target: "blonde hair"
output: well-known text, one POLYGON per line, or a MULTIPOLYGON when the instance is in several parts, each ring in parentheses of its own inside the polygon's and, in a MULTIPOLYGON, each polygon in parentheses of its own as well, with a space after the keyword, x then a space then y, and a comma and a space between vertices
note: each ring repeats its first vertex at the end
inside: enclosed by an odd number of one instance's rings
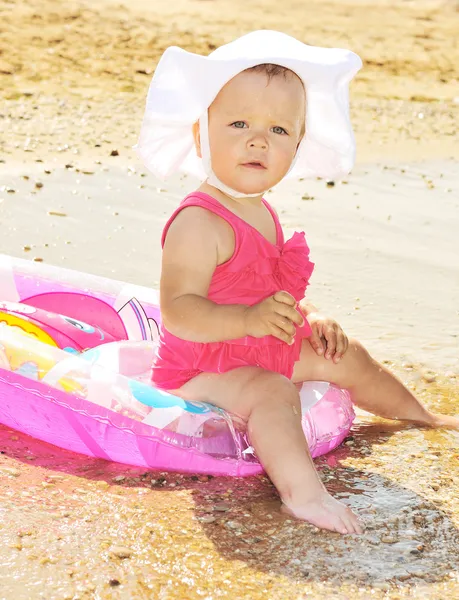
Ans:
POLYGON ((275 77, 282 76, 286 79, 292 75, 296 77, 302 81, 295 72, 288 68, 284 67, 280 65, 269 63, 262 63, 249 68, 245 71, 251 71, 265 74, 268 78, 268 82, 275 77))

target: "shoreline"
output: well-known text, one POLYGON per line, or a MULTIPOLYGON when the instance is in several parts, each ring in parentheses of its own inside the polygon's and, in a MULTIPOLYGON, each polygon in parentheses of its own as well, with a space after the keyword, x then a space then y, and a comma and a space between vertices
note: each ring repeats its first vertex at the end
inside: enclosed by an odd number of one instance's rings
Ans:
MULTIPOLYGON (((304 229, 316 267, 308 292, 312 302, 338 320, 348 334, 359 339, 379 361, 387 360, 459 376, 459 319, 457 313, 459 302, 459 243, 454 226, 459 208, 459 161, 450 160, 413 163, 393 161, 357 165, 348 177, 331 188, 322 180, 286 181, 265 196, 278 211, 287 239, 295 229, 304 229)), ((0 167, 0 185, 4 191, 0 193, 2 220, 8 232, 3 236, 1 252, 32 260, 37 257, 48 263, 158 289, 160 273, 160 234, 167 219, 181 199, 199 184, 188 177, 176 176, 166 183, 158 180, 138 163, 118 166, 94 163, 89 170, 74 160, 65 167, 47 162, 27 164, 10 161, 0 167)))

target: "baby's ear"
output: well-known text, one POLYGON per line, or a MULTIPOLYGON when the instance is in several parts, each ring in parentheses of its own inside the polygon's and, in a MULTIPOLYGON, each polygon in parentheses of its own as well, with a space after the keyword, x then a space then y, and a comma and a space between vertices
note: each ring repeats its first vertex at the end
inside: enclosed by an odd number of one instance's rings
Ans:
POLYGON ((192 125, 192 130, 195 146, 196 152, 199 158, 202 158, 201 148, 200 133, 200 129, 199 120, 192 125))

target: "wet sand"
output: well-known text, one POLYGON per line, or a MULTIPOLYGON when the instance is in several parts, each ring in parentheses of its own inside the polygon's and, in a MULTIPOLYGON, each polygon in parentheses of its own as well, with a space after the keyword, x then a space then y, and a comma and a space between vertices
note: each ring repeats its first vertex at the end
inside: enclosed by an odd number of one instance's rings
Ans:
MULTIPOLYGON (((316 462, 327 488, 361 514, 368 529, 360 538, 319 531, 311 526, 281 516, 276 491, 265 477, 242 479, 183 475, 142 470, 75 455, 0 427, 0 517, 3 525, 0 531, 0 597, 24 599, 157 598, 191 599, 206 598, 294 599, 405 598, 430 599, 456 598, 459 593, 457 548, 459 543, 457 503, 458 485, 458 434, 424 431, 361 418, 343 447, 316 462)), ((438 409, 449 409, 452 397, 439 385, 413 383, 423 398, 435 402, 438 409)))
MULTIPOLYGON (((459 414, 459 245, 455 228, 459 207, 459 157, 457 150, 459 47, 457 36, 457 2, 309 2, 285 1, 282 10, 270 2, 179 0, 174 3, 104 0, 58 4, 50 0, 1 1, 0 85, 1 121, 5 134, 0 137, 0 252, 155 287, 159 280, 159 234, 168 214, 195 183, 188 178, 159 182, 138 163, 131 148, 139 130, 147 86, 160 53, 171 43, 202 53, 255 27, 278 28, 313 44, 349 47, 361 54, 365 65, 352 87, 352 115, 358 143, 358 161, 351 176, 332 187, 321 181, 297 181, 282 185, 267 197, 278 210, 287 234, 297 228, 306 230, 316 268, 309 291, 312 300, 340 321, 348 333, 362 340, 377 358, 394 370, 433 410, 459 414)), ((276 491, 266 478, 234 479, 149 472, 64 452, 0 425, 0 599, 187 598, 303 599, 412 598, 439 600, 459 597, 458 434, 405 427, 362 414, 343 447, 316 462, 327 486, 362 515, 369 529, 361 538, 345 538, 281 516, 276 491)))

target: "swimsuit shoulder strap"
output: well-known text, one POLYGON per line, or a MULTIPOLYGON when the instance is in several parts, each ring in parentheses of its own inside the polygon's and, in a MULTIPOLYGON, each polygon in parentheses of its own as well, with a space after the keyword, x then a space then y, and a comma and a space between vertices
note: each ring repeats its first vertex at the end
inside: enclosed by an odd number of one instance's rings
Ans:
POLYGON ((206 209, 216 214, 228 222, 232 226, 236 233, 242 226, 244 222, 236 215, 211 196, 201 192, 194 192, 186 196, 168 220, 162 233, 161 244, 163 248, 168 230, 172 222, 180 211, 189 206, 198 206, 206 209))

